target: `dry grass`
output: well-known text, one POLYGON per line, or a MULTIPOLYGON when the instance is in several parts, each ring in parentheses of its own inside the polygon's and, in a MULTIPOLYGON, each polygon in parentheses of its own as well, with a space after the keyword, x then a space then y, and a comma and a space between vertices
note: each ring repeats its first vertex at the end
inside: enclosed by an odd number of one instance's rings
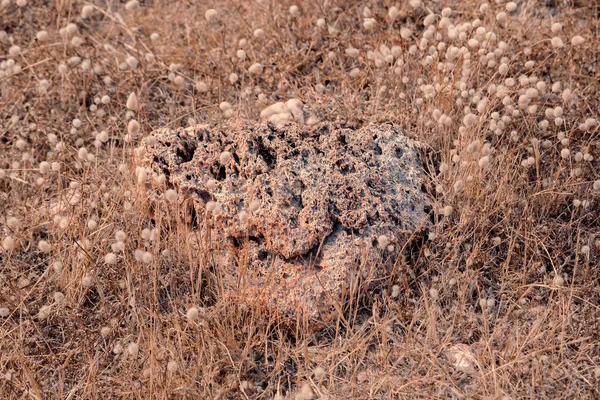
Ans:
POLYGON ((288 1, 144 1, 136 8, 134 3, 24 0, 0 1, 0 137, 0 398, 213 398, 272 399, 279 393, 287 398, 597 398, 600 394, 600 238, 599 123, 600 7, 596 1, 518 0, 515 10, 495 18, 508 4, 491 0, 487 11, 471 0, 454 1, 452 14, 443 20, 440 2, 401 1, 394 19, 388 13, 393 1, 298 1, 298 13, 290 13, 288 1), (357 123, 392 122, 428 146, 428 188, 434 200, 433 224, 428 234, 410 244, 385 283, 357 282, 345 302, 338 321, 316 333, 282 331, 276 317, 231 305, 221 294, 218 265, 211 264, 209 249, 194 250, 189 226, 177 217, 176 205, 144 196, 135 174, 134 153, 142 138, 158 127, 219 122, 228 117, 256 120, 267 104, 298 97, 314 119, 357 123), (126 102, 131 91, 140 99, 138 111, 127 111, 126 102), (129 119, 140 121, 140 134, 126 137, 129 119), (250 74, 247 69, 256 61, 265 67, 261 74, 250 74), (188 322, 187 311, 199 306, 199 317, 188 322), (214 6, 217 18, 207 22, 204 13, 214 6), (365 5, 369 6, 376 26, 370 27, 365 5), (80 17, 83 5, 90 4, 89 18, 80 17), (229 101, 232 111, 222 112, 218 105, 229 101), (122 244, 115 244, 118 230, 123 230, 122 244), (244 61, 236 56, 240 47, 247 53, 244 61), (573 36, 580 35, 585 42, 572 44, 573 36), (113 251, 116 263, 104 258, 113 251))

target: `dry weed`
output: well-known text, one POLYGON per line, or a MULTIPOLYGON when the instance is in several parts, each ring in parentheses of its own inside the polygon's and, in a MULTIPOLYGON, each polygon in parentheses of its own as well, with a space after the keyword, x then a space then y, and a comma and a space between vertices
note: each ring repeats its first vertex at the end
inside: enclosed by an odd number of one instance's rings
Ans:
MULTIPOLYGON (((600 231, 599 24, 600 6, 593 0, 454 1, 450 10, 433 1, 216 1, 84 1, 0 0, 0 394, 1 398, 323 398, 594 398, 600 396, 600 231), (193 231, 183 202, 164 188, 164 178, 134 167, 133 159, 152 143, 152 129, 218 122, 228 118, 259 119, 262 109, 296 98, 308 125, 324 119, 356 123, 392 122, 427 146, 428 189, 435 201, 432 230, 408 245, 389 280, 374 286, 364 280, 354 283, 335 324, 312 334, 281 330, 276 317, 231 305, 221 294, 219 266, 212 263, 205 231, 193 231), (151 181, 157 189, 156 199, 148 199, 139 188, 151 181)), ((275 125, 297 117, 290 108, 268 114, 275 125)))

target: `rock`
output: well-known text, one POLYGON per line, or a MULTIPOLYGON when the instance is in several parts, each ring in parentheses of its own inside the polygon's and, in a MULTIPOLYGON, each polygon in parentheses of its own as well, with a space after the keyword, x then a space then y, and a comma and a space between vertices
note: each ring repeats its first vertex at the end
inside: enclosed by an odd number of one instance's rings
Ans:
POLYGON ((174 188, 180 198, 192 203, 199 222, 196 229, 212 232, 210 250, 223 277, 225 288, 231 299, 242 304, 261 304, 271 312, 276 312, 293 327, 297 318, 306 318, 312 330, 337 317, 336 305, 361 265, 377 265, 375 278, 384 276, 408 237, 427 223, 428 200, 422 189, 423 174, 416 144, 390 125, 372 125, 357 130, 342 125, 321 123, 309 128, 291 123, 280 128, 268 123, 254 125, 238 122, 219 129, 200 126, 176 130, 162 129, 155 131, 143 158, 143 164, 156 175, 165 174, 167 178, 161 192, 174 188))

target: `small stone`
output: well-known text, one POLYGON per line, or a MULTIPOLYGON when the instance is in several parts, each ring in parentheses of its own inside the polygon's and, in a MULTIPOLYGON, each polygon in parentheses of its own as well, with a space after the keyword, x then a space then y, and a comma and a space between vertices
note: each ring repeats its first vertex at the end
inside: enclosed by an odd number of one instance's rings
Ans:
POLYGON ((469 346, 461 343, 450 346, 445 352, 446 357, 452 364, 454 368, 460 371, 464 372, 468 374, 474 374, 475 372, 476 358, 469 346))

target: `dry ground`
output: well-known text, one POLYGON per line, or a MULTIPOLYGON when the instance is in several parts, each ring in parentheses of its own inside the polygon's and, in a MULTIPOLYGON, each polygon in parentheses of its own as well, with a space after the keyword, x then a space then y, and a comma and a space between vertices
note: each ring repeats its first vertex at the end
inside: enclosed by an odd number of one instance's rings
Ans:
POLYGON ((436 1, 346 0, 282 1, 151 1, 0 0, 0 398, 238 398, 242 399, 453 398, 598 398, 600 394, 600 138, 599 133, 600 7, 595 0, 535 0, 451 1, 451 11, 436 1), (430 230, 407 245, 386 282, 357 281, 340 310, 339 319, 320 332, 284 331, 275 317, 231 305, 220 295, 219 266, 211 264, 210 249, 192 251, 188 226, 174 218, 177 205, 164 200, 165 216, 139 189, 149 182, 161 193, 160 179, 135 171, 134 154, 153 129, 243 118, 255 121, 267 105, 293 98, 303 101, 307 122, 337 120, 359 124, 389 121, 428 146, 426 185, 435 204, 430 230))

